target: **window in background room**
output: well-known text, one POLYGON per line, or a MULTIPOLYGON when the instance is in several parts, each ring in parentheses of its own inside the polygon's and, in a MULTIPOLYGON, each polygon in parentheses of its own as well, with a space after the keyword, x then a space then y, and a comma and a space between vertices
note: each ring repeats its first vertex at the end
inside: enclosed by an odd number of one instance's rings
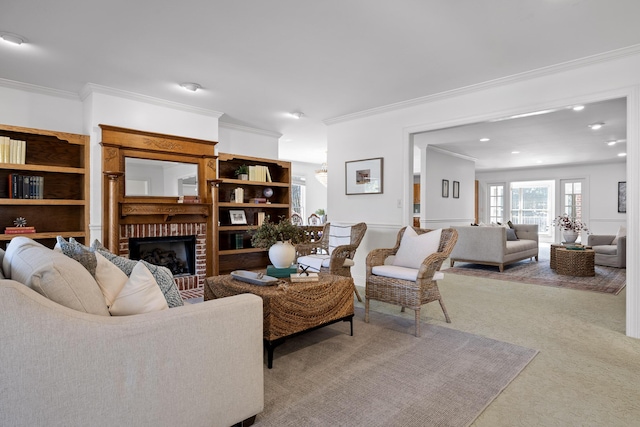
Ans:
POLYGON ((306 196, 306 181, 305 177, 299 176, 292 176, 291 195, 291 208, 292 212, 299 214, 302 218, 306 218, 305 212, 306 196))
POLYGON ((582 192, 583 188, 581 180, 572 181, 566 180, 561 180, 562 196, 562 211, 560 214, 566 214, 573 219, 578 219, 584 222, 583 213, 583 201, 582 192))
POLYGON ((489 223, 500 223, 504 222, 504 196, 505 186, 504 182, 499 184, 488 184, 489 204, 489 223))
POLYGON ((519 224, 538 224, 538 234, 545 235, 550 235, 550 224, 553 218, 553 197, 555 181, 533 181, 531 182, 515 182, 511 183, 511 222, 519 224))

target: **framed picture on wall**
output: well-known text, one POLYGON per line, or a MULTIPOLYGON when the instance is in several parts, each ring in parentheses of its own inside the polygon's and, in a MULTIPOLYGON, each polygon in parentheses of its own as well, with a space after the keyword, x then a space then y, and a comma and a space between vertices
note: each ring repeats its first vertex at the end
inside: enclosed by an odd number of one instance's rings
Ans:
POLYGON ((624 182, 618 182, 618 212, 621 213, 626 213, 626 181, 624 182))
POLYGON ((449 196, 449 181, 444 179, 442 181, 442 197, 444 198, 448 198, 449 196))
POLYGON ((383 193, 383 157, 375 158, 353 161, 349 161, 345 162, 345 195, 368 194, 379 194, 383 193))
POLYGON ((459 198, 459 191, 460 183, 457 181, 453 181, 452 197, 455 198, 459 198))

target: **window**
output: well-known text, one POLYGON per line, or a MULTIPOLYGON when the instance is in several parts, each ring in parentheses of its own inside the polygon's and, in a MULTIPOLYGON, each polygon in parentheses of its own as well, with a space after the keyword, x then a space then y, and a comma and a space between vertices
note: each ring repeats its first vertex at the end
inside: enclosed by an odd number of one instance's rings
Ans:
POLYGON ((306 196, 306 181, 305 177, 297 176, 292 176, 291 197, 291 209, 293 213, 299 214, 302 218, 306 218, 305 212, 306 196))
POLYGON ((563 190, 562 199, 562 210, 561 214, 565 213, 574 220, 577 219, 583 221, 583 211, 582 207, 583 203, 582 192, 582 181, 572 181, 562 180, 561 185, 563 190))
POLYGON ((502 184, 489 184, 488 189, 489 187, 489 219, 488 217, 490 223, 496 223, 504 221, 504 194, 505 184, 501 183, 502 184))
POLYGON ((511 222, 519 224, 537 224, 539 234, 548 234, 553 212, 553 195, 554 181, 535 181, 533 182, 517 182, 511 183, 511 222))

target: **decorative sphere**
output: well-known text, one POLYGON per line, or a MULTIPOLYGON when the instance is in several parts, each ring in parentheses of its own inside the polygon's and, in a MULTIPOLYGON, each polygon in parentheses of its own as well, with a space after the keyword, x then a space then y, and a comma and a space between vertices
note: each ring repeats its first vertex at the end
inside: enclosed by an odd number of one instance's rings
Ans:
POLYGON ((273 196, 273 189, 268 187, 263 190, 263 192, 264 196, 268 198, 272 196, 273 196))

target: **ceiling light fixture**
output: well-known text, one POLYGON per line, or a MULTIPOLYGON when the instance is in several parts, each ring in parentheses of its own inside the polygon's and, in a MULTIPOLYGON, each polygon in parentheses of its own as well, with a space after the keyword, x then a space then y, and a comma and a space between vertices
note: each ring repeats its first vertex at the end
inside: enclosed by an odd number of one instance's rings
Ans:
POLYGON ((327 163, 322 163, 321 169, 315 171, 315 176, 318 181, 324 186, 327 187, 328 177, 327 163))
POLYGON ((598 123, 594 123, 587 126, 592 130, 597 130, 601 129, 604 125, 606 123, 599 122, 598 123))
POLYGON ((576 105, 571 108, 575 111, 581 111, 586 107, 583 105, 576 105))
POLYGON ((625 152, 621 152, 623 153, 619 153, 618 156, 620 157, 624 157, 628 154, 625 152))
POLYGON ((605 142, 608 146, 612 146, 616 144, 618 142, 614 140, 611 141, 607 141, 605 142))
POLYGON ((5 32, 0 32, 0 39, 8 43, 10 43, 16 45, 22 45, 20 44, 26 43, 26 39, 23 37, 16 34, 5 32))
POLYGON ((196 92, 197 90, 202 88, 202 86, 200 84, 191 82, 180 83, 180 87, 184 88, 184 89, 192 92, 196 92))
POLYGON ((482 138, 478 141, 482 142, 486 142, 490 141, 490 138, 489 138, 483 137, 485 138, 482 138))
POLYGON ((300 112, 292 112, 291 111, 290 116, 296 119, 299 119, 304 116, 304 113, 300 112))
POLYGON ((520 154, 520 151, 513 151, 510 153, 515 154, 520 154))

